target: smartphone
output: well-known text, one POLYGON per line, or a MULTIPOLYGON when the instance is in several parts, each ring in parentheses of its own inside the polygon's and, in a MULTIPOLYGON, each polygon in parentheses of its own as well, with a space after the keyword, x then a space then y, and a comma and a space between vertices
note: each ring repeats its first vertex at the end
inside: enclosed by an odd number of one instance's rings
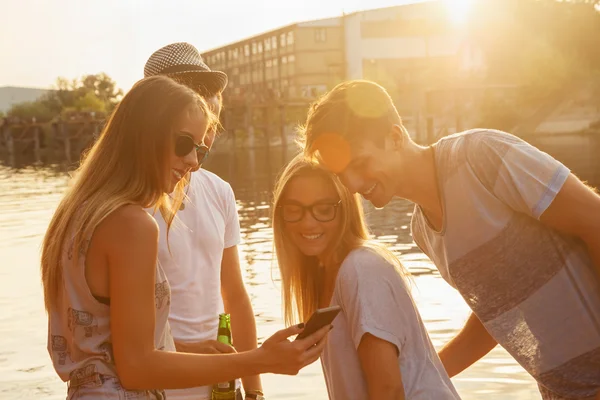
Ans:
POLYGON ((335 318, 341 310, 341 306, 334 306, 330 307, 316 310, 305 325, 304 331, 297 336, 295 340, 299 340, 311 335, 311 334, 328 325, 332 323, 335 318))

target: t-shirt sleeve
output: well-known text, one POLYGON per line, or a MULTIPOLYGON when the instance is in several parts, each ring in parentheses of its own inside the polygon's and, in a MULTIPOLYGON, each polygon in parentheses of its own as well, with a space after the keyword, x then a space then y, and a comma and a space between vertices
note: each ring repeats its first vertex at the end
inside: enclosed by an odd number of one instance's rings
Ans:
POLYGON ((339 272, 336 290, 336 298, 346 316, 354 345, 357 350, 363 336, 368 333, 378 338, 394 344, 400 353, 412 327, 411 324, 418 323, 415 317, 415 307, 405 282, 396 269, 381 256, 370 250, 362 249, 350 254, 344 262, 339 272))
POLYGON ((515 136, 503 132, 490 130, 472 134, 467 140, 467 161, 475 174, 485 187, 500 200, 516 211, 524 213, 538 219, 550 205, 562 187, 570 173, 569 169, 551 156, 515 136))
POLYGON ((224 237, 224 248, 229 248, 238 245, 241 240, 239 220, 234 193, 230 185, 226 184, 226 192, 224 198, 226 202, 225 206, 226 214, 224 237))

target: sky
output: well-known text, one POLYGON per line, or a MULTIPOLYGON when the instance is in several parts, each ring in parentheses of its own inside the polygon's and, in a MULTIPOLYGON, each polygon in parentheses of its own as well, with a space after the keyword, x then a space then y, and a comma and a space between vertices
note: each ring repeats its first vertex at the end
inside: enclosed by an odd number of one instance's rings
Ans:
POLYGON ((410 3, 418 0, 178 0, 0 0, 0 86, 51 87, 59 76, 71 79, 84 75, 104 72, 113 78, 122 89, 127 90, 143 75, 143 67, 148 57, 157 49, 172 42, 185 41, 191 43, 202 52, 292 23, 336 16, 354 11, 410 3))

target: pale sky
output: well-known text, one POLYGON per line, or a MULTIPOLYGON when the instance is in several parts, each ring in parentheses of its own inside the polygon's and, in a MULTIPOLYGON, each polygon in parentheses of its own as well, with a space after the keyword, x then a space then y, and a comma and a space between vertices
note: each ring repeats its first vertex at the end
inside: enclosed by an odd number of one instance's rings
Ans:
POLYGON ((187 41, 204 51, 289 24, 307 20, 331 17, 354 11, 410 3, 418 0, 171 0, 0 0, 0 86, 50 87, 59 76, 71 79, 87 74, 105 72, 114 79, 121 88, 128 90, 142 75, 145 62, 152 52, 167 44, 178 41, 187 41))

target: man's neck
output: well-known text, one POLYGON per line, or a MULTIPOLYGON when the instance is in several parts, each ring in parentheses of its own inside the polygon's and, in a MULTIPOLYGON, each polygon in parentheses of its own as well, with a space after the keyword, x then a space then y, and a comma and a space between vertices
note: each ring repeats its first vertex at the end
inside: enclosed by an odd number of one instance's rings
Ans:
POLYGON ((437 176, 437 170, 435 160, 434 150, 431 146, 427 147, 420 147, 415 147, 414 151, 409 154, 403 165, 402 171, 399 171, 399 186, 396 193, 398 197, 404 198, 415 203, 421 207, 430 223, 435 227, 440 229, 442 227, 443 215, 443 211, 437 176))

